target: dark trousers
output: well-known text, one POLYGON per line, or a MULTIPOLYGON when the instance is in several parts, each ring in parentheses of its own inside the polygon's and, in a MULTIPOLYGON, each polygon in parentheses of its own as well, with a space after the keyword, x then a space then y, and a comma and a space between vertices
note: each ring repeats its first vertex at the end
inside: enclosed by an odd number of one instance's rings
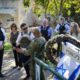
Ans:
POLYGON ((22 62, 20 58, 20 54, 16 52, 18 51, 14 50, 13 51, 15 61, 15 65, 21 67, 22 67, 22 62))
POLYGON ((2 64, 3 58, 4 50, 3 48, 1 51, 0 49, 0 72, 1 74, 2 64))
POLYGON ((24 68, 26 72, 27 76, 30 76, 30 69, 28 64, 24 65, 24 68))
POLYGON ((30 74, 30 72, 29 63, 26 62, 30 60, 30 56, 26 56, 22 54, 20 55, 21 57, 21 59, 25 70, 28 77, 30 74))

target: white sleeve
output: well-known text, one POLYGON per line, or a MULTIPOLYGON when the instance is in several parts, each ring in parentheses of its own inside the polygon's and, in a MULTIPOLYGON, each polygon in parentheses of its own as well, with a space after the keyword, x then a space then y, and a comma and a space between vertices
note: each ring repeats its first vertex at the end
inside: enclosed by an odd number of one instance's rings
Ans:
POLYGON ((41 26, 39 26, 38 29, 41 33, 41 26))
POLYGON ((60 25, 58 23, 57 26, 56 26, 54 31, 57 33, 59 32, 59 29, 60 25))
POLYGON ((31 31, 31 34, 29 36, 31 41, 32 40, 35 38, 35 37, 31 31))
POLYGON ((51 26, 48 30, 48 36, 50 36, 51 37, 53 33, 53 28, 51 26))
POLYGON ((17 38, 16 43, 17 45, 21 44, 19 43, 22 37, 20 32, 17 38))
POLYGON ((2 28, 1 29, 4 35, 5 39, 4 41, 6 42, 7 40, 7 38, 5 30, 2 28))
POLYGON ((66 25, 66 33, 68 33, 69 35, 70 31, 70 26, 66 24, 65 27, 66 25))

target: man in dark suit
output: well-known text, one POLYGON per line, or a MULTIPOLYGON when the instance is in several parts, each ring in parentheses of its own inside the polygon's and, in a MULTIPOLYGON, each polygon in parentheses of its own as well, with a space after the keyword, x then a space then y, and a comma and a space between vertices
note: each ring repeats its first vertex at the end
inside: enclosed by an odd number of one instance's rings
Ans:
POLYGON ((6 36, 5 31, 2 27, 2 23, 0 21, 0 77, 4 77, 4 76, 1 71, 2 69, 2 64, 4 51, 4 45, 3 47, 5 40, 6 42, 6 36))

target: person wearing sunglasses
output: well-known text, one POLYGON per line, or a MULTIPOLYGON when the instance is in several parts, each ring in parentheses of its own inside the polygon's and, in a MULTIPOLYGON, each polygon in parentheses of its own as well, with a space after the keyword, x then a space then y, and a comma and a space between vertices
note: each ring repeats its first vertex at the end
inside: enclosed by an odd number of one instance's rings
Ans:
MULTIPOLYGON (((27 48, 31 41, 30 35, 28 30, 28 26, 27 28, 26 23, 22 23, 20 27, 21 28, 21 32, 20 32, 18 37, 16 41, 17 47, 16 45, 17 49, 20 48, 27 48)), ((30 58, 31 56, 30 55, 26 56, 24 54, 20 54, 21 58, 21 61, 26 72, 26 77, 22 80, 25 80, 29 78, 30 77, 30 73, 29 64, 26 64, 26 63, 30 58)))

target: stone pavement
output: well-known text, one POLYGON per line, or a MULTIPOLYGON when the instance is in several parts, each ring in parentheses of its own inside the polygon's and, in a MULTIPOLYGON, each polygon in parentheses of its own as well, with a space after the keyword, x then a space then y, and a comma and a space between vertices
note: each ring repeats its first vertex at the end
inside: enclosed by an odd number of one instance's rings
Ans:
MULTIPOLYGON (((3 73, 6 77, 4 79, 0 79, 1 80, 21 80, 22 77, 25 77, 25 72, 23 67, 21 70, 16 69, 12 69, 13 67, 14 65, 15 67, 14 60, 15 59, 4 59, 3 66, 3 73)), ((30 80, 31 80, 31 79, 30 78, 30 80)))
MULTIPOLYGON (((16 69, 13 69, 11 68, 15 66, 14 62, 14 58, 9 56, 11 55, 13 55, 9 53, 9 55, 7 58, 5 53, 3 63, 2 71, 3 73, 6 77, 2 79, 0 77, 0 80, 22 80, 23 77, 25 77, 25 71, 23 67, 21 70, 16 69)), ((49 78, 51 75, 51 73, 49 71, 45 71, 45 74, 46 80, 53 80, 49 78)), ((32 80, 30 79, 32 78, 28 79, 28 80, 32 80)))

